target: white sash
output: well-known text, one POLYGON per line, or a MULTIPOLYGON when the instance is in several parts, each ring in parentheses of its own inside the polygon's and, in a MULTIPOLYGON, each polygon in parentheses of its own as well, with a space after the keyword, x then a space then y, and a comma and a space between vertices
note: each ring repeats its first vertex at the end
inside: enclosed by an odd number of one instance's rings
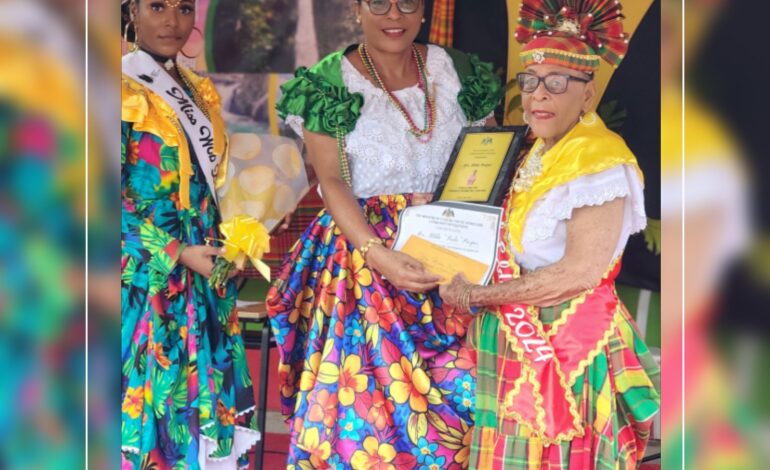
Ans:
POLYGON ((215 201, 217 201, 217 194, 215 182, 222 156, 214 154, 214 142, 213 127, 210 121, 181 87, 150 55, 143 51, 138 50, 124 56, 122 60, 122 72, 148 88, 165 101, 175 112, 194 150, 195 155, 203 171, 215 201))

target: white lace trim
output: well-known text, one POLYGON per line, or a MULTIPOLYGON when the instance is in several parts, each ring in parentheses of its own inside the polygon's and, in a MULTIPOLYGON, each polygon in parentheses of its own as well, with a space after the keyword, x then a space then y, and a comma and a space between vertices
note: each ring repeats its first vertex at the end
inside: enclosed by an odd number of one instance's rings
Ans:
POLYGON ((488 115, 481 119, 470 123, 470 126, 476 127, 485 126, 488 119, 494 117, 494 111, 491 111, 488 115))
POLYGON ((199 464, 201 469, 212 470, 230 470, 236 466, 238 459, 249 451, 257 442, 261 440, 261 433, 255 430, 236 425, 233 440, 233 445, 230 456, 218 458, 214 458, 210 455, 217 451, 217 441, 201 434, 201 438, 199 452, 199 464))
MULTIPOLYGON (((436 90, 437 120, 430 143, 421 143, 410 133, 403 117, 390 102, 386 94, 360 73, 346 57, 342 59, 342 73, 345 84, 351 93, 360 93, 364 95, 364 105, 354 130, 345 137, 353 183, 353 192, 356 197, 369 197, 374 195, 413 192, 432 192, 437 184, 461 129, 468 124, 457 99, 461 84, 451 58, 443 49, 429 44, 426 60, 429 87, 436 90)), ((424 94, 416 85, 393 92, 419 126, 424 122, 424 94)), ((284 121, 301 137, 303 120, 300 116, 289 115, 284 121)), ((471 124, 484 125, 485 118, 471 124)))
MULTIPOLYGON (((261 431, 255 430, 238 425, 234 425, 235 430, 233 438, 233 447, 229 456, 215 458, 210 455, 217 451, 217 441, 200 433, 199 450, 199 455, 198 457, 200 468, 208 470, 230 470, 235 467, 238 459, 249 451, 257 442, 261 440, 261 431)), ((120 451, 140 455, 141 451, 139 447, 122 445, 120 451)), ((235 418, 241 417, 245 414, 255 410, 257 406, 252 406, 237 413, 235 418)), ((213 422, 199 428, 203 431, 215 424, 213 422)), ((245 469, 248 465, 239 467, 245 469)))
MULTIPOLYGON (((598 174, 581 177, 570 182, 552 189, 536 202, 535 206, 528 215, 522 239, 523 243, 545 240, 553 235, 558 223, 570 219, 574 209, 586 206, 597 206, 618 198, 634 196, 626 171, 623 167, 615 167, 598 174)), ((629 234, 635 233, 646 226, 646 216, 643 197, 631 197, 633 214, 630 220, 624 222, 629 224, 629 234)), ((642 190, 640 182, 635 181, 639 186, 639 194, 642 190)))
POLYGON ((302 117, 295 115, 288 115, 285 120, 285 122, 300 138, 304 139, 303 127, 304 121, 302 117))
MULTIPOLYGON (((230 455, 225 457, 216 458, 210 457, 217 449, 217 441, 202 434, 200 434, 202 444, 199 449, 199 464, 201 469, 212 470, 229 470, 236 466, 237 460, 259 441, 261 440, 261 435, 260 431, 236 425, 233 440, 233 445, 230 455)), ((256 409, 256 406, 252 406, 235 414, 236 419, 256 409)), ((200 428, 204 430, 216 423, 210 423, 200 428)))

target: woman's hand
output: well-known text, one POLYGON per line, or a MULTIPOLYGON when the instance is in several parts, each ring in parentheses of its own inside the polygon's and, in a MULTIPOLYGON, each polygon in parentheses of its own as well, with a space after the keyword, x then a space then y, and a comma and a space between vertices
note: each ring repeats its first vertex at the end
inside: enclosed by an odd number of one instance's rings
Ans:
POLYGON ((412 205, 417 206, 426 204, 431 202, 433 198, 433 193, 413 193, 412 200, 412 205))
MULTIPOLYGON (((618 198, 598 206, 585 206, 573 210, 571 219, 567 223, 567 239, 564 256, 555 263, 527 273, 516 279, 486 286, 482 289, 474 289, 472 296, 472 304, 492 306, 519 303, 542 307, 548 307, 561 304, 599 285, 612 261, 612 257, 620 235, 624 214, 625 198, 618 198)), ((444 291, 440 290, 440 295, 448 301, 454 301, 452 295, 457 293, 452 287, 456 278, 447 288, 449 290, 448 299, 444 297, 444 291)))
POLYGON ((433 289, 442 278, 427 271, 419 261, 406 254, 388 249, 381 245, 374 245, 368 250, 366 259, 368 263, 394 286, 398 289, 421 293, 433 289))
POLYGON ((191 245, 184 248, 179 257, 179 262, 208 279, 211 275, 212 270, 214 266, 214 262, 213 258, 224 253, 224 248, 205 245, 191 245))
POLYGON ((464 275, 463 273, 459 273, 447 284, 439 285, 439 293, 444 303, 453 307, 459 307, 461 302, 461 297, 470 284, 470 283, 464 275))

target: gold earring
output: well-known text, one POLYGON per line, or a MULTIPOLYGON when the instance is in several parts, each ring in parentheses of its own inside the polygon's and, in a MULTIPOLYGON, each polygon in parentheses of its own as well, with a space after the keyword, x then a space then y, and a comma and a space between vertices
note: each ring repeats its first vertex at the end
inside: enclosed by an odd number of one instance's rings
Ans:
POLYGON ((589 113, 584 113, 580 115, 579 120, 583 125, 589 126, 594 124, 597 120, 597 116, 596 114, 592 112, 587 112, 589 113), (587 121, 588 120, 584 120, 584 118, 587 114, 591 119, 587 121))
POLYGON ((130 27, 134 24, 134 20, 130 20, 126 25, 124 29, 123 38, 124 42, 129 45, 128 47, 130 52, 134 52, 138 48, 137 43, 137 39, 138 37, 136 33, 136 28, 134 31, 134 42, 129 43, 128 38, 128 32, 130 27))
POLYGON ((129 51, 132 52, 136 52, 139 48, 139 44, 138 46, 139 40, 139 35, 138 30, 135 26, 134 31, 134 41, 129 47, 129 51))

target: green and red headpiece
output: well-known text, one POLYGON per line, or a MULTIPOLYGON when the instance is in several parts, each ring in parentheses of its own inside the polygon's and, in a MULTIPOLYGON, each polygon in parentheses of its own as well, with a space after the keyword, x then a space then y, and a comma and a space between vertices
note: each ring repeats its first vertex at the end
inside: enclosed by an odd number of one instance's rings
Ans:
POLYGON ((623 14, 619 0, 523 0, 519 17, 519 24, 514 34, 517 40, 524 45, 520 54, 523 67, 540 64, 558 65, 591 74, 599 68, 601 58, 616 67, 620 64, 628 48, 628 37, 623 31, 623 14))

